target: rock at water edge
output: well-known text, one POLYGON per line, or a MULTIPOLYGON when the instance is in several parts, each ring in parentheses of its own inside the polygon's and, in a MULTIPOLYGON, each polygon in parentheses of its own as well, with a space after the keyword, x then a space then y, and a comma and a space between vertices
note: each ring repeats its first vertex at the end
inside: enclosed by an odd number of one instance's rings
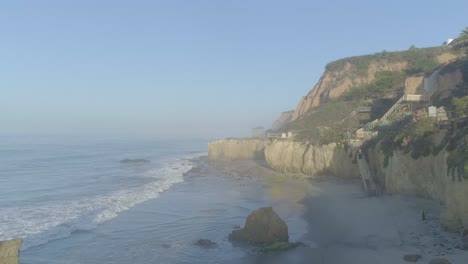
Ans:
POLYGON ((266 207, 255 210, 247 217, 244 228, 236 230, 233 230, 229 237, 230 240, 255 244, 261 244, 279 242, 288 242, 289 238, 288 232, 288 228, 284 221, 273 211, 272 207, 266 207))

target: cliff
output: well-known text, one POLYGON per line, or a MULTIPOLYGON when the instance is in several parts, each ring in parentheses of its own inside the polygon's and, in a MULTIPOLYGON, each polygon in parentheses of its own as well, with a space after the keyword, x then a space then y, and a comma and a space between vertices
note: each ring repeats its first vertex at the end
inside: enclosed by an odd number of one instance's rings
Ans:
POLYGON ((444 206, 441 219, 445 227, 453 230, 457 230, 463 226, 468 226, 468 181, 449 172, 447 162, 448 152, 444 150, 438 154, 413 159, 410 154, 402 151, 394 151, 386 166, 384 164, 384 155, 380 149, 379 145, 369 150, 368 157, 371 170, 376 178, 385 189, 387 193, 394 194, 403 194, 423 197, 435 200, 441 202, 444 206))
POLYGON ((0 263, 5 264, 18 264, 19 262, 19 253, 22 242, 21 238, 15 240, 4 241, 0 241, 0 263))
POLYGON ((278 172, 285 173, 297 173, 309 175, 331 174, 342 177, 359 177, 358 165, 352 163, 352 158, 351 149, 347 152, 342 146, 335 143, 320 146, 309 143, 283 140, 265 141, 254 139, 226 139, 224 140, 219 140, 209 143, 208 159, 212 161, 253 160, 265 160, 272 169, 278 172))
POLYGON ((224 161, 243 160, 258 160, 256 159, 264 160, 264 149, 265 141, 258 139, 221 139, 209 143, 208 148, 208 159, 213 161, 218 160, 224 161))
POLYGON ((289 141, 278 141, 273 141, 267 142, 265 148, 265 158, 269 165, 276 171, 284 173, 301 173, 309 175, 315 175, 327 173, 342 177, 359 177, 359 171, 357 165, 352 163, 352 160, 347 152, 339 145, 335 143, 319 146, 308 143, 289 141))
POLYGON ((412 49, 400 52, 383 52, 377 54, 346 58, 328 64, 324 72, 318 82, 306 96, 302 97, 294 112, 291 120, 294 121, 299 119, 305 115, 309 110, 320 105, 328 102, 332 99, 337 98, 342 96, 354 87, 372 82, 375 78, 377 73, 382 71, 403 72, 408 75, 429 72, 439 65, 455 59, 457 56, 450 51, 446 51, 440 48, 428 48, 424 49, 412 49))

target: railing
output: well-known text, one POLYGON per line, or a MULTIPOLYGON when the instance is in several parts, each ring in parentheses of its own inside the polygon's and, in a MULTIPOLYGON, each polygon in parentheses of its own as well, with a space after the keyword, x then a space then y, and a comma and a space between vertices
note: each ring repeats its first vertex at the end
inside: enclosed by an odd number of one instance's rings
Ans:
POLYGON ((406 96, 402 96, 388 111, 384 114, 380 120, 385 122, 387 119, 393 112, 404 100, 404 97, 406 96))
POLYGON ((405 94, 404 97, 403 101, 412 102, 419 102, 424 100, 424 96, 423 95, 409 94, 405 94))
POLYGON ((424 99, 428 101, 429 101, 432 96, 439 87, 439 82, 437 81, 430 89, 426 91, 425 89, 424 99))
POLYGON ((371 107, 358 107, 352 111, 345 117, 340 121, 341 123, 345 121, 347 119, 348 119, 361 112, 369 112, 371 111, 371 107))

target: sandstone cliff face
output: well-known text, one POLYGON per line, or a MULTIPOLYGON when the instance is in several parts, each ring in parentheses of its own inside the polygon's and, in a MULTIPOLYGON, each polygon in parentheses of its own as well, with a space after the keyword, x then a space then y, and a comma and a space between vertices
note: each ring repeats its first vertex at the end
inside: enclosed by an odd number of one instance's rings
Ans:
POLYGON ((255 139, 224 139, 209 143, 209 160, 216 161, 216 160, 223 161, 264 159, 274 171, 285 173, 299 173, 309 175, 318 175, 324 173, 329 173, 341 177, 359 177, 359 170, 357 164, 352 163, 351 153, 347 153, 342 147, 334 143, 322 146, 318 146, 307 143, 285 140, 266 141, 255 139))
POLYGON ((217 140, 209 143, 208 148, 208 159, 211 160, 231 161, 234 160, 249 160, 264 159, 264 151, 265 141, 258 139, 223 139, 221 140, 217 140))
MULTIPOLYGON (((302 97, 293 114, 292 121, 299 119, 301 117, 310 109, 328 101, 331 99, 339 97, 349 90, 350 87, 361 84, 368 83, 374 80, 376 72, 383 71, 399 71, 407 69, 408 63, 403 59, 400 61, 396 61, 391 63, 384 59, 380 59, 369 64, 366 72, 359 74, 355 74, 357 66, 347 62, 340 70, 325 71, 318 82, 306 96, 302 97)), ((457 56, 449 52, 445 52, 434 58, 441 64, 445 64, 457 58, 457 56)), ((415 84, 415 88, 420 85, 415 84)))
POLYGON ((279 140, 267 142, 265 148, 265 158, 269 165, 276 171, 286 173, 301 173, 309 175, 317 175, 323 173, 331 173, 337 176, 344 177, 359 177, 359 171, 357 165, 352 163, 352 160, 343 148, 334 143, 322 146, 318 146, 307 143, 279 140))
POLYGON ((19 253, 22 242, 21 238, 16 240, 4 241, 0 241, 0 263, 5 264, 18 264, 19 262, 19 253))
POLYGON ((447 160, 447 152, 442 151, 437 155, 433 156, 421 157, 415 160, 411 158, 410 154, 399 151, 394 152, 393 156, 389 159, 388 166, 384 167, 384 156, 377 147, 369 151, 368 156, 371 170, 380 182, 385 188, 386 192, 393 194, 405 194, 425 197, 439 201, 444 205, 444 210, 441 217, 442 222, 447 228, 455 230, 463 226, 468 226, 468 181, 464 180, 463 177, 454 176, 448 173, 447 160))
POLYGON ((371 64, 368 68, 366 75, 360 76, 352 74, 353 68, 353 64, 347 63, 340 71, 326 71, 321 77, 319 81, 308 94, 301 99, 292 116, 292 121, 296 120, 306 113, 311 108, 326 102, 330 99, 336 98, 342 95, 349 90, 350 87, 356 85, 370 82, 374 80, 376 71, 387 71, 402 70, 406 68, 407 64, 406 62, 387 63, 385 62, 377 62, 371 64))

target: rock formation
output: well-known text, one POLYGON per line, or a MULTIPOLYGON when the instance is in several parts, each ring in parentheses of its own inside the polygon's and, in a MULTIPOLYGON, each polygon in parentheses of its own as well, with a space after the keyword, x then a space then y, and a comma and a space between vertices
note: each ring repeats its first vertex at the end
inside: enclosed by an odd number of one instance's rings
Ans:
POLYGON ((359 177, 359 170, 357 165, 352 162, 352 154, 341 146, 334 143, 326 145, 318 146, 307 143, 292 141, 280 140, 266 141, 254 139, 227 139, 225 140, 218 140, 210 143, 208 155, 210 160, 230 161, 234 160, 249 159, 266 160, 270 167, 278 172, 287 173, 302 173, 308 175, 316 175, 322 173, 330 173, 337 176, 344 177, 359 177))
MULTIPOLYGON (((302 97, 293 114, 291 121, 299 119, 312 108, 327 102, 331 99, 339 97, 344 94, 353 86, 372 82, 375 78, 375 74, 380 71, 399 71, 407 69, 408 63, 403 56, 400 61, 390 62, 384 58, 380 58, 376 57, 372 59, 372 54, 366 56, 346 58, 330 63, 318 82, 306 96, 302 97), (363 59, 368 61, 367 69, 363 72, 362 63, 363 59), (334 63, 334 67, 329 66, 334 63), (335 65, 341 65, 339 67, 335 65)), ((441 64, 446 63, 456 58, 456 55, 449 52, 443 52, 434 58, 441 64)))
POLYGON ((352 163, 351 153, 347 153, 342 146, 335 143, 319 146, 309 143, 290 141, 284 141, 279 140, 267 142, 265 148, 265 158, 269 165, 276 171, 286 173, 301 173, 309 175, 316 175, 322 173, 330 173, 342 177, 359 177, 359 170, 357 165, 352 163))
POLYGON ((406 69, 407 63, 403 61, 400 62, 390 63, 383 61, 381 62, 376 62, 370 65, 365 75, 353 75, 352 72, 355 71, 355 65, 347 62, 341 69, 335 70, 328 70, 324 72, 319 81, 307 95, 302 98, 296 108, 292 117, 293 121, 298 119, 306 113, 310 109, 328 101, 330 99, 336 98, 342 95, 349 90, 350 87, 359 84, 371 82, 375 77, 375 73, 379 71, 398 70, 406 69))
POLYGON ((387 193, 394 194, 403 194, 429 198, 441 202, 444 206, 441 218, 442 224, 447 228, 451 230, 459 230, 463 225, 468 226, 468 181, 450 174, 448 169, 447 160, 448 153, 444 150, 436 155, 430 155, 416 159, 412 158, 410 153, 405 153, 402 151, 394 151, 392 156, 388 160, 388 164, 384 166, 385 156, 378 145, 370 150, 368 154, 370 168, 380 185, 384 186, 387 193))
POLYGON ((22 242, 20 238, 15 240, 5 241, 1 241, 0 244, 0 263, 3 264, 18 264, 19 262, 19 253, 22 242))
POLYGON ((284 221, 273 211, 272 207, 266 207, 255 210, 247 217, 244 228, 235 230, 230 234, 229 238, 234 241, 256 244, 262 244, 278 242, 287 242, 289 238, 288 232, 288 228, 284 221))
POLYGON ((210 248, 217 247, 217 243, 214 242, 210 240, 206 239, 199 239, 195 244, 202 247, 206 248, 210 248))
POLYGON ((209 143, 208 148, 209 149, 208 156, 209 160, 213 161, 216 160, 226 161, 241 160, 251 160, 264 159, 264 147, 265 141, 258 139, 224 139, 220 140, 217 140, 209 143))

